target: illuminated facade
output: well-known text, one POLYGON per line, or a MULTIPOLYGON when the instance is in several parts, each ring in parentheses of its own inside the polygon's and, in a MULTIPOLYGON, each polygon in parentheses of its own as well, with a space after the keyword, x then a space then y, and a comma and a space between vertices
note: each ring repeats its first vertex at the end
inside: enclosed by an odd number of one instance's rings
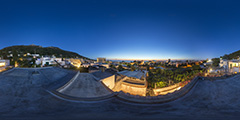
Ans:
POLYGON ((219 66, 223 68, 224 68, 225 72, 233 73, 237 73, 240 72, 240 60, 232 59, 234 60, 228 60, 220 59, 220 61, 219 66))
POLYGON ((4 67, 5 66, 5 62, 0 62, 0 67, 4 67))
POLYGON ((128 93, 134 95, 146 96, 147 88, 147 82, 146 78, 147 72, 145 71, 124 71, 118 72, 112 69, 107 69, 103 71, 101 71, 103 70, 91 73, 93 75, 98 79, 107 87, 110 89, 115 92, 124 91, 122 92, 128 93))
POLYGON ((120 91, 134 95, 146 96, 147 86, 147 81, 146 79, 147 71, 129 71, 125 70, 127 71, 122 71, 117 73, 125 77, 121 78, 123 79, 118 80, 118 81, 113 89, 113 91, 119 92, 120 91))
POLYGON ((97 62, 100 63, 106 63, 106 58, 97 58, 97 62))
POLYGON ((10 65, 10 61, 8 60, 0 60, 0 67, 10 66, 8 65, 10 65))
POLYGON ((0 72, 5 70, 7 66, 10 66, 10 60, 0 60, 0 72))
POLYGON ((82 63, 83 63, 81 59, 74 59, 72 58, 67 60, 74 66, 79 68, 79 66, 80 68, 82 63))

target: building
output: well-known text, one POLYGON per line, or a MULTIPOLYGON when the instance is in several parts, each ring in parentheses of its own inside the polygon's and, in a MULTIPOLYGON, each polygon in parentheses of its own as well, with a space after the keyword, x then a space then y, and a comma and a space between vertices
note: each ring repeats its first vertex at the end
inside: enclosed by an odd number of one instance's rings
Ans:
POLYGON ((77 59, 71 58, 66 60, 72 65, 79 68, 79 66, 80 68, 83 62, 83 60, 81 59, 77 59))
POLYGON ((239 60, 230 60, 232 61, 228 61, 228 72, 231 73, 239 73, 240 71, 240 64, 239 66, 240 62, 239 60))
POLYGON ((6 67, 10 66, 10 60, 0 60, 0 72, 5 70, 6 68, 6 67))
POLYGON ((114 88, 113 87, 113 91, 117 91, 115 92, 121 91, 134 95, 146 96, 147 88, 147 81, 146 79, 147 71, 130 71, 126 70, 124 71, 118 72, 119 76, 120 74, 122 78, 118 80, 116 79, 117 82, 114 88))
POLYGON ((100 70, 99 66, 89 66, 88 69, 89 73, 92 73, 100 71, 100 70))
POLYGON ((132 71, 124 70, 126 71, 117 72, 116 70, 109 68, 111 69, 103 69, 106 67, 102 67, 102 69, 100 69, 97 71, 89 73, 96 77, 97 80, 101 82, 107 87, 113 91, 116 92, 122 91, 126 93, 128 93, 134 95, 146 96, 147 88, 147 83, 146 79, 147 71, 132 71))
POLYGON ((99 71, 91 73, 92 75, 96 77, 96 79, 97 79, 101 82, 107 87, 110 89, 113 89, 115 87, 116 75, 117 71, 116 71, 112 69, 105 69, 103 68, 99 71))
POLYGON ((54 65, 58 64, 59 65, 64 66, 66 64, 66 60, 65 62, 62 58, 57 58, 53 56, 54 57, 45 57, 41 56, 43 57, 37 59, 36 62, 37 65, 41 65, 43 68, 43 66, 54 65))
POLYGON ((100 63, 106 63, 106 58, 97 58, 97 62, 100 63))
POLYGON ((10 60, 0 60, 0 67, 5 67, 10 65, 10 60))
POLYGON ((90 66, 92 66, 88 63, 84 63, 80 66, 87 68, 90 66))
POLYGON ((105 63, 103 63, 98 65, 103 66, 107 68, 110 68, 109 64, 105 63))
POLYGON ((203 64, 206 66, 212 65, 213 63, 213 61, 211 59, 209 60, 205 63, 203 64))
POLYGON ((219 66, 224 68, 227 67, 228 63, 228 60, 222 59, 221 57, 220 61, 219 66))
POLYGON ((224 69, 225 72, 230 73, 239 73, 240 71, 240 60, 235 60, 237 59, 230 60, 220 59, 219 67, 224 69))

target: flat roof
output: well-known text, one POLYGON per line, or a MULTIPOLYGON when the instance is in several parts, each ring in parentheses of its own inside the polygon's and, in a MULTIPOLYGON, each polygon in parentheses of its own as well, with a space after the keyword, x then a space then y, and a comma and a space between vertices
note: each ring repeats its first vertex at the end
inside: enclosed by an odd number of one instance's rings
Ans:
POLYGON ((117 73, 117 72, 111 69, 106 69, 105 72, 99 71, 91 73, 92 75, 100 79, 103 79, 111 76, 117 73))
POLYGON ((118 74, 124 75, 128 77, 133 77, 139 79, 141 79, 143 75, 144 76, 145 76, 145 72, 143 71, 131 71, 125 70, 117 73, 120 73, 118 74))

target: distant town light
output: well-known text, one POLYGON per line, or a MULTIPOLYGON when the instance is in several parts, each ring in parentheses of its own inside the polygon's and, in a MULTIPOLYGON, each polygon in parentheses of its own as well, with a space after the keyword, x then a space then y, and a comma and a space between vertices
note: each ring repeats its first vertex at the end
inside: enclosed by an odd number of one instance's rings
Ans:
POLYGON ((1 63, 0 62, 0 66, 5 66, 5 62, 1 63))
POLYGON ((182 87, 178 87, 177 90, 180 90, 181 88, 182 87))

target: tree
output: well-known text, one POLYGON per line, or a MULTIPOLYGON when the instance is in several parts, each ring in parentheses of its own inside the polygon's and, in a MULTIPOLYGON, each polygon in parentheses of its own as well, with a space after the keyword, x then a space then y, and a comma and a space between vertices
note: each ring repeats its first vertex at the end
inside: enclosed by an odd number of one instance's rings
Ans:
POLYGON ((89 72, 88 68, 80 67, 79 70, 81 73, 88 73, 89 72))
POLYGON ((119 64, 118 69, 119 71, 123 71, 124 69, 121 64, 120 66, 119 64))
POLYGON ((131 71, 135 71, 137 69, 133 66, 131 66, 131 71))
POLYGON ((162 81, 161 81, 157 83, 157 86, 161 88, 166 87, 167 83, 162 81))
POLYGON ((112 64, 111 63, 110 68, 112 68, 116 69, 116 67, 112 64))
POLYGON ((219 66, 220 60, 220 58, 214 58, 212 59, 213 63, 212 65, 215 67, 219 66))
POLYGON ((201 69, 200 65, 193 65, 192 68, 194 70, 200 70, 201 69))

